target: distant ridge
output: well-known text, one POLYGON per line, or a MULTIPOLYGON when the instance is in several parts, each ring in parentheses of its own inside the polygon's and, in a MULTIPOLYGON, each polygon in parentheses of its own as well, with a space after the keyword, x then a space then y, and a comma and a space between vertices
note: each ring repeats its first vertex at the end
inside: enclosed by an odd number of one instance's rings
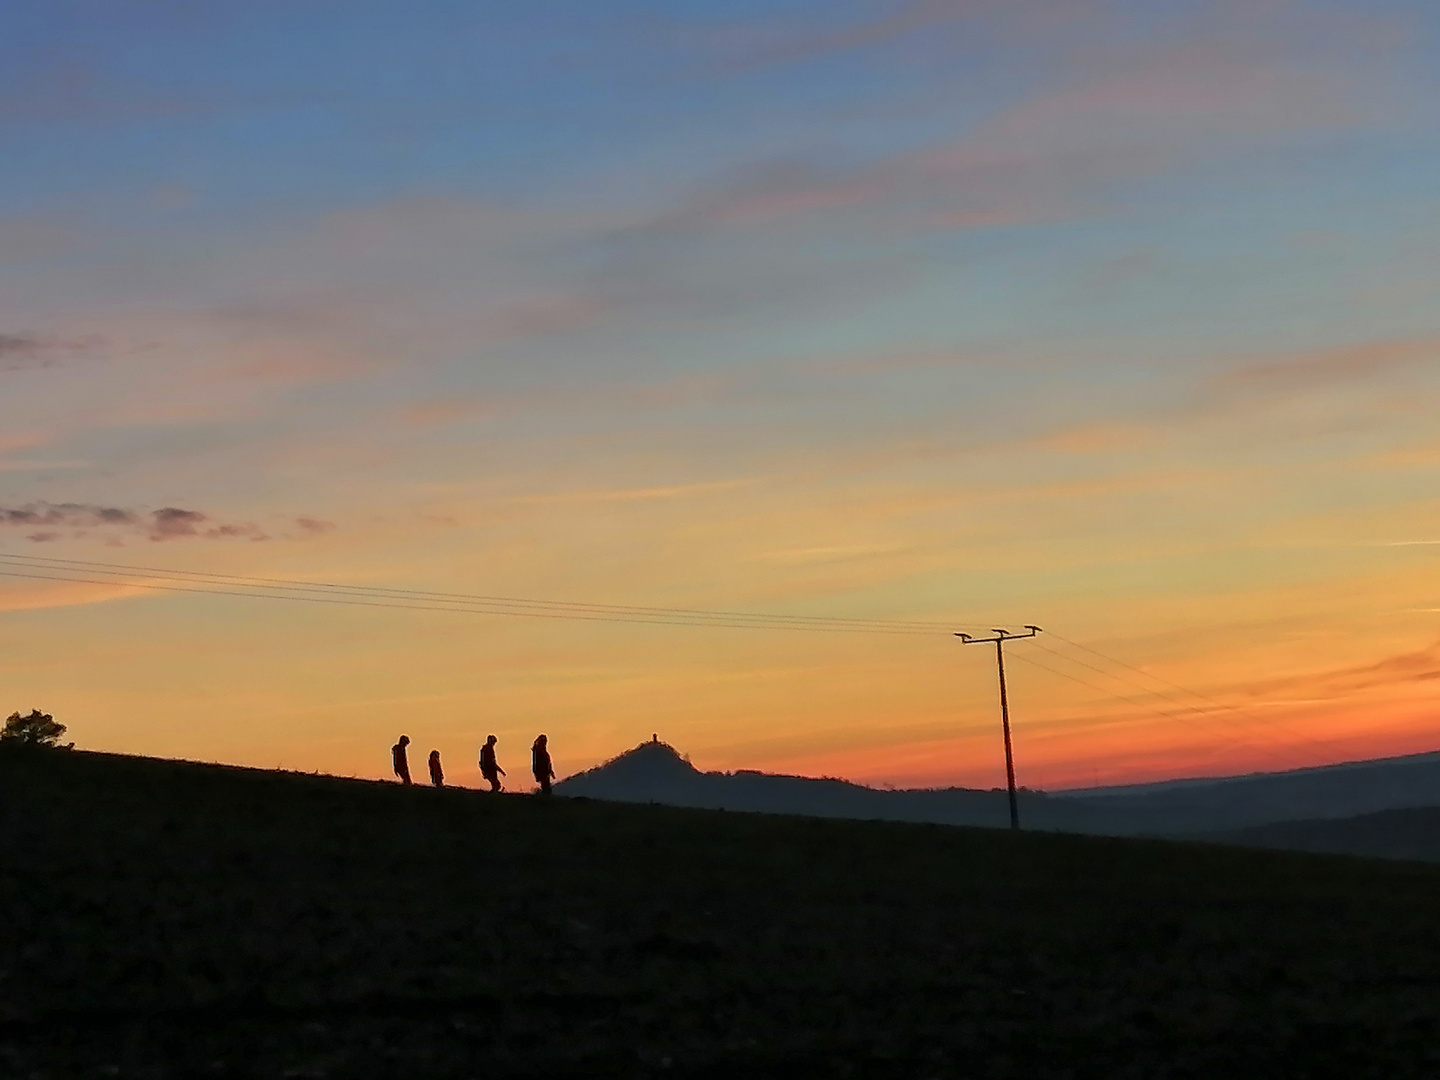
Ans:
POLYGON ((1413 755, 1197 781, 1179 781, 1099 791, 1064 793, 1056 797, 1107 812, 1119 812, 1165 822, 1167 831, 1184 832, 1244 828, 1257 825, 1313 819, 1336 819, 1406 808, 1440 806, 1440 751, 1413 755))
POLYGON ((1337 819, 1290 821, 1213 834, 1204 838, 1223 843, 1276 849, 1436 862, 1440 862, 1440 807, 1411 807, 1337 819))
MULTIPOLYGON (((1433 753, 1268 774, 1057 794, 1021 789, 1021 824, 1030 829, 1124 836, 1212 836, 1222 832, 1317 819, 1338 819, 1412 807, 1440 807, 1440 753, 1433 753)), ((750 771, 700 772, 672 746, 655 738, 556 785, 558 795, 703 808, 848 818, 909 821, 1002 828, 1009 823, 1004 790, 968 788, 881 790, 842 780, 799 777, 750 771)))
MULTIPOLYGON (((1004 791, 961 788, 900 790, 881 790, 842 780, 809 778, 743 770, 730 773, 697 771, 673 746, 657 739, 642 744, 594 768, 575 775, 556 785, 557 794, 630 802, 645 802, 698 808, 997 827, 1008 825, 1008 803, 1004 791)), ((1022 817, 1034 828, 1105 833, 1104 814, 1032 791, 1021 790, 1022 817)))
POLYGON ((1405 772, 1411 766, 1440 765, 1440 751, 1427 751, 1411 754, 1311 766, 1275 771, 1258 771, 1240 774, 1210 775, 1179 779, 1058 790, 1052 793, 1062 797, 1087 798, 1151 794, 1209 785, 1237 783, 1282 776, 1298 778, 1360 770, 1387 769, 1394 766, 1405 772))

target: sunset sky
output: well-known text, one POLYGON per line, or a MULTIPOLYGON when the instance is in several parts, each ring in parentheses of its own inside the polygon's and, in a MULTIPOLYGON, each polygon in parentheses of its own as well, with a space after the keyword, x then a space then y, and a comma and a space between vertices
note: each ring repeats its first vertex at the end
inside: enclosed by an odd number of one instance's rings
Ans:
MULTIPOLYGON (((1036 623, 1048 632, 1008 650, 1020 783, 1049 788, 1240 772, 1440 748, 1440 8, 1431 0, 575 0, 496 4, 386 0, 9 0, 0 14, 0 555, 561 601, 932 622, 971 632, 1036 623)), ((487 732, 516 783, 542 730, 563 776, 659 734, 706 769, 757 768, 899 785, 1003 784, 993 653, 949 636, 661 625, 332 605, 149 590, 96 573, 0 578, 0 714, 40 707, 86 748, 382 777, 401 730, 466 785, 487 732)))

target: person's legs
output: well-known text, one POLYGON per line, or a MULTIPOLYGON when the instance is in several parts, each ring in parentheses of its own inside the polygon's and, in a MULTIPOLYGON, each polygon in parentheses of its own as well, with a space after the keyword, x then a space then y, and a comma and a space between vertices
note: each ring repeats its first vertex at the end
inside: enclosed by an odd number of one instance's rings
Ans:
POLYGON ((551 795, 551 785, 549 777, 541 777, 539 781, 540 782, 541 792, 544 795, 551 795))

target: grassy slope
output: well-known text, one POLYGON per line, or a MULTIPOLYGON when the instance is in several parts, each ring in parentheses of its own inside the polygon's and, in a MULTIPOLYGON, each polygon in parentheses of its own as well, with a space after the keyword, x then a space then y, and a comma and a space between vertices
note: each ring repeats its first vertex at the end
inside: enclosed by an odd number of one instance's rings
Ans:
POLYGON ((1195 1077, 1440 1075, 1439 868, 1171 844, 897 824, 810 820, 446 791, 84 754, 0 755, 0 1076, 447 1076, 514 1075, 1195 1077))

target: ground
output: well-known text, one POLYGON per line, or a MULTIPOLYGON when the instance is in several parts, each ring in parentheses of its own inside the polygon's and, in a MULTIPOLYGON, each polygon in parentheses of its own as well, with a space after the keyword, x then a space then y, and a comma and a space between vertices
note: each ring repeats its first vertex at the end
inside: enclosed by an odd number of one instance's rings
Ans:
POLYGON ((1223 1077, 1432 1077, 1440 1074, 1440 867, 1215 847, 888 823, 815 820, 421 788, 60 751, 0 754, 0 1077, 767 1077, 771 1076, 1108 1078, 1223 1077))

